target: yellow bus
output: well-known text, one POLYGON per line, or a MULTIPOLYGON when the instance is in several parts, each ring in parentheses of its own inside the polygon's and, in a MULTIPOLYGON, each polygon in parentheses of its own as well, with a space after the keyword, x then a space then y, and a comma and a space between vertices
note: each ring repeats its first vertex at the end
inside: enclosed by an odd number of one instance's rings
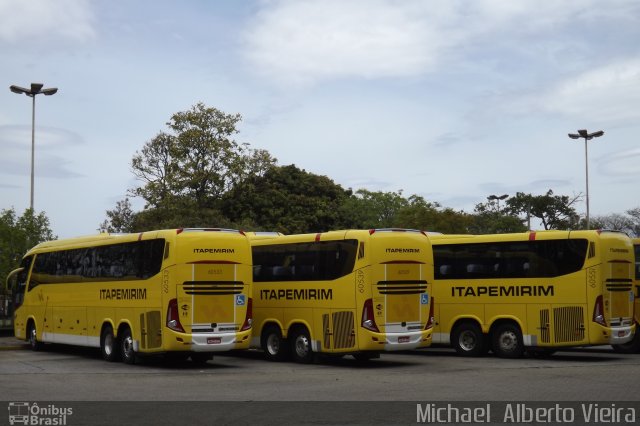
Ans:
POLYGON ((640 238, 634 238, 633 241, 635 257, 635 277, 634 281, 635 303, 635 317, 636 331, 632 340, 629 342, 622 344, 613 345, 614 350, 620 353, 640 353, 640 238))
POLYGON ((252 323, 251 276, 251 252, 248 238, 240 231, 221 229, 174 229, 122 235, 107 234, 41 243, 26 253, 19 268, 9 275, 6 286, 12 289, 15 304, 14 329, 17 338, 28 341, 32 349, 37 350, 45 343, 59 343, 100 348, 104 359, 108 361, 120 360, 133 365, 138 354, 166 353, 177 360, 191 357, 193 362, 207 362, 214 352, 249 348, 252 323))
POLYGON ((251 346, 262 348, 267 359, 278 361, 292 357, 295 362, 312 363, 315 353, 339 355, 350 354, 360 361, 378 357, 380 352, 418 348, 430 345, 433 320, 433 306, 429 292, 433 276, 429 238, 423 232, 410 230, 381 229, 333 231, 325 233, 266 237, 252 239, 254 277, 254 332, 251 346))
POLYGON ((634 331, 633 319, 634 297, 632 286, 634 263, 633 247, 630 239, 623 233, 602 231, 532 231, 527 233, 468 236, 430 235, 433 246, 435 277, 433 291, 436 306, 433 342, 452 345, 460 355, 479 356, 491 349, 497 356, 511 358, 520 357, 526 349, 533 354, 550 353, 560 347, 626 343, 631 339, 634 331))

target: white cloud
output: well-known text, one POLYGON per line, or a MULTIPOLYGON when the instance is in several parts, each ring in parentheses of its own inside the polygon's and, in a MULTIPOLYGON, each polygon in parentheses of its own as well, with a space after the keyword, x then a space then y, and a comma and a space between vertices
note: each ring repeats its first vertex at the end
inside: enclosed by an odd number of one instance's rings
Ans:
POLYGON ((423 25, 422 12, 415 1, 398 3, 381 0, 364 1, 312 0, 296 2, 280 1, 269 3, 258 15, 254 26, 246 35, 247 57, 264 72, 285 82, 304 83, 333 77, 356 76, 368 78, 417 75, 430 66, 442 45, 447 43, 435 33, 433 28, 423 25))
POLYGON ((61 39, 77 41, 82 41, 93 38, 95 34, 93 23, 94 17, 88 0, 3 0, 0 4, 0 42, 17 43, 22 43, 26 40, 43 40, 50 41, 56 39, 61 39))
POLYGON ((629 176, 640 175, 640 149, 633 149, 625 151, 611 154, 602 159, 599 165, 599 170, 604 174, 610 176, 629 176))
POLYGON ((536 95, 521 99, 519 109, 523 111, 533 109, 550 113, 561 113, 565 115, 578 117, 602 124, 620 123, 636 120, 640 118, 640 62, 640 58, 621 60, 565 79, 556 84, 548 90, 536 95))
MULTIPOLYGON (((328 79, 348 77, 375 78, 417 76, 441 66, 442 62, 475 44, 513 43, 514 50, 523 47, 516 41, 519 35, 538 35, 543 38, 547 36, 551 27, 559 28, 570 21, 572 26, 591 21, 599 14, 606 14, 606 7, 593 0, 575 0, 545 4, 532 0, 515 1, 495 0, 434 0, 430 1, 412 0, 276 0, 262 2, 262 8, 248 26, 244 39, 245 55, 254 69, 281 83, 290 84, 306 84, 328 79)), ((628 0, 612 0, 617 4, 633 6, 628 0)), ((619 20, 620 16, 608 16, 619 20)))

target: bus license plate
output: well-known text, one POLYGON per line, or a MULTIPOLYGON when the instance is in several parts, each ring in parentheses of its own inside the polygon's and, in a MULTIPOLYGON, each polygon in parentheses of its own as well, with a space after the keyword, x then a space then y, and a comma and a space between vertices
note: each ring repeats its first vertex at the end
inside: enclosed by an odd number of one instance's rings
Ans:
POLYGON ((618 331, 618 337, 625 337, 627 332, 625 331, 618 331))
POLYGON ((207 338, 207 344, 220 344, 221 342, 221 338, 219 337, 210 337, 212 338, 207 338))
POLYGON ((398 338, 398 343, 408 343, 410 341, 410 337, 408 336, 401 336, 399 337, 398 338))

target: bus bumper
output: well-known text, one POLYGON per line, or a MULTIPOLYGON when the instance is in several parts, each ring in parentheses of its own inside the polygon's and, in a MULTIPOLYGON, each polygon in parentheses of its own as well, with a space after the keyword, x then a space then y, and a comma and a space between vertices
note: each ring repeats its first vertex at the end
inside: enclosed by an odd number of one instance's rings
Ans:
POLYGON ((615 345, 627 343, 633 339, 633 330, 634 332, 633 326, 625 326, 621 327, 612 327, 609 342, 611 345, 615 345))
POLYGON ((432 339, 432 330, 423 330, 418 332, 396 333, 367 333, 369 336, 366 340, 366 345, 361 345, 360 349, 367 350, 372 350, 397 351, 408 350, 430 346, 432 339))
POLYGON ((173 351, 211 352, 220 352, 238 349, 248 349, 250 341, 251 330, 234 333, 207 333, 187 334, 172 332, 167 340, 168 344, 168 350, 173 351))

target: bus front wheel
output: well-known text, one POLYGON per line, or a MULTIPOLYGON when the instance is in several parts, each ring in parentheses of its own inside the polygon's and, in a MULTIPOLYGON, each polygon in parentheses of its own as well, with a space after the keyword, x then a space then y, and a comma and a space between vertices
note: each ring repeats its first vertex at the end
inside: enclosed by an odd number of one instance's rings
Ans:
POLYGON ((118 343, 113 333, 113 329, 110 325, 106 325, 101 333, 100 346, 102 357, 105 361, 112 362, 118 361, 119 352, 118 343))
POLYGON ((522 356, 524 351, 524 347, 522 334, 519 328, 512 324, 501 324, 493 333, 493 351, 498 357, 505 358, 518 358, 522 356))
POLYGON ((457 353, 464 356, 476 357, 483 355, 486 351, 486 346, 485 337, 481 329, 477 324, 470 322, 466 322, 456 326, 451 335, 451 341, 457 353))
POLYGON ((291 334, 290 338, 291 340, 293 361, 300 363, 307 364, 312 363, 314 355, 311 344, 311 341, 309 333, 305 327, 296 327, 291 334))
POLYGON ((279 327, 271 325, 266 327, 263 332, 261 338, 261 346, 267 359, 273 361, 283 361, 286 357, 288 348, 286 342, 283 338, 279 327))
POLYGON ((42 349, 43 347, 43 343, 37 340, 37 333, 35 324, 32 320, 29 324, 27 334, 30 348, 34 351, 38 351, 42 349))
POLYGON ((120 340, 120 351, 121 357, 124 363, 129 364, 135 364, 136 358, 131 330, 127 327, 128 328, 123 329, 122 334, 120 340))

